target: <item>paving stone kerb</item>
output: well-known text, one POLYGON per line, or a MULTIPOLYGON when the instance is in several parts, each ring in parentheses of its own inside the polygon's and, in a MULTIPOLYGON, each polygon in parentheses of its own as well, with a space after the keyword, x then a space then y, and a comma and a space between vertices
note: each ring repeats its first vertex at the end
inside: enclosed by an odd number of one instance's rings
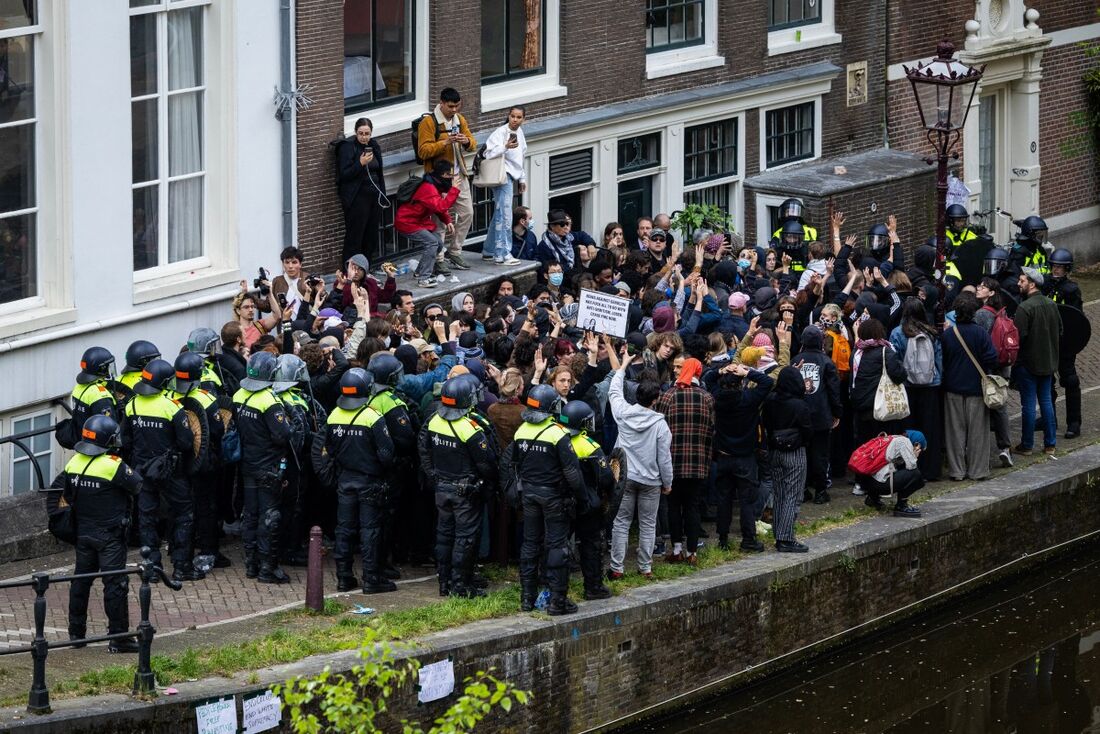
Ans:
MULTIPOLYGON (((579 732, 614 722, 641 710, 684 703, 688 697, 709 694, 821 651, 821 643, 835 644, 899 620, 997 577, 1050 557, 1047 551, 1100 537, 1100 506, 1095 493, 1100 477, 1100 444, 996 480, 986 481, 924 503, 922 520, 881 517, 815 535, 810 554, 800 557, 768 553, 673 581, 633 589, 608 601, 585 603, 578 614, 557 621, 525 615, 476 623, 425 637, 410 653, 424 663, 452 657, 458 678, 493 666, 498 675, 534 692, 534 704, 489 722, 484 731, 579 732)), ((357 661, 353 650, 258 671, 259 682, 247 683, 248 674, 177 685, 181 695, 144 702, 117 695, 57 702, 52 715, 14 721, 15 710, 0 711, 0 725, 20 732, 194 732, 193 704, 214 695, 247 694, 292 676, 314 674, 327 665, 344 671, 357 661)), ((417 707, 412 688, 396 695, 394 714, 430 722, 447 702, 417 707)))

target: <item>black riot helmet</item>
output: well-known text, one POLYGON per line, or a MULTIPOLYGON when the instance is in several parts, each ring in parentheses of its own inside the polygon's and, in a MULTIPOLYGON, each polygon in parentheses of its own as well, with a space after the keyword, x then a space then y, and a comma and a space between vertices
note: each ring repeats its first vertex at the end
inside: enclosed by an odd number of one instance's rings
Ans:
POLYGON ((591 406, 583 400, 572 400, 565 404, 557 420, 573 435, 579 434, 582 430, 590 433, 595 431, 595 414, 591 406))
POLYGON ((78 374, 76 380, 80 384, 90 384, 102 379, 109 379, 111 376, 114 358, 110 351, 102 347, 94 346, 89 348, 83 353, 80 364, 81 370, 78 374))
POLYGON ((125 354, 126 364, 122 372, 136 372, 140 371, 152 360, 162 356, 158 348, 152 343, 146 340, 137 340, 128 347, 125 354))
POLYGON ((469 380, 463 379, 466 375, 461 375, 446 380, 441 388, 440 399, 440 404, 436 412, 446 420, 455 420, 462 417, 471 410, 476 403, 476 391, 473 385, 469 380))
POLYGON ((526 399, 526 409, 521 416, 524 421, 531 423, 540 423, 547 418, 559 414, 561 409, 561 397, 554 388, 548 385, 540 384, 531 388, 526 399))
POLYGON ((1014 223, 1021 229, 1016 238, 1019 240, 1029 241, 1037 246, 1041 246, 1046 243, 1048 234, 1048 228, 1046 222, 1040 217, 1036 215, 1031 215, 1022 220, 1014 220, 1014 223))
POLYGON ((77 452, 89 456, 96 456, 106 453, 112 448, 120 446, 120 427, 113 417, 97 414, 89 417, 84 423, 81 432, 81 437, 74 447, 77 452))
POLYGON ((804 206, 802 201, 796 198, 789 198, 782 202, 779 208, 779 215, 780 221, 792 220, 796 220, 800 223, 803 223, 804 206))
POLYGON ((201 382, 204 369, 204 359, 200 354, 184 350, 176 359, 174 365, 175 375, 174 388, 175 392, 185 395, 201 382))
POLYGON ((146 365, 141 374, 141 379, 132 387, 136 394, 146 396, 155 395, 166 389, 176 373, 173 365, 162 359, 154 359, 146 365))
POLYGON ((780 229, 779 244, 779 248, 785 250, 800 251, 803 244, 805 235, 803 225, 797 221, 792 219, 786 221, 780 229))
POLYGON ((1073 255, 1068 249, 1062 248, 1056 248, 1048 259, 1049 265, 1060 265, 1066 268, 1067 273, 1072 271, 1074 260, 1073 255))
POLYGON ((396 387, 404 374, 403 364, 394 356, 388 352, 378 352, 371 356, 366 369, 373 375, 374 380, 373 391, 380 392, 388 388, 396 387))
POLYGON ((1003 248, 995 246, 988 250, 984 257, 983 266, 983 274, 990 276, 998 276, 1007 264, 1008 260, 1008 252, 1003 248))
POLYGON ((946 208, 945 212, 948 228, 957 234, 961 233, 967 226, 969 218, 969 214, 964 206, 957 204, 952 204, 946 208))
POLYGON ((877 255, 881 254, 888 250, 890 243, 888 228, 883 224, 876 224, 871 227, 866 236, 865 242, 868 249, 877 255))
POLYGON ((371 393, 371 387, 374 381, 373 375, 362 368, 353 368, 345 372, 340 381, 340 396, 337 401, 339 407, 346 410, 356 410, 364 406, 369 400, 371 393))

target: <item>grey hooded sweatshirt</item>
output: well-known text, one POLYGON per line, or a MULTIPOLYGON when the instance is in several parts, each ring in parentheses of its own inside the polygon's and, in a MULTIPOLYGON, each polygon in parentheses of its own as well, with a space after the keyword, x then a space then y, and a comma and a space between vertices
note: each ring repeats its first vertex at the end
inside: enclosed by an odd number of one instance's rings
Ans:
POLYGON ((650 409, 627 402, 623 394, 624 371, 620 369, 614 375, 607 395, 618 429, 617 447, 621 448, 627 457, 627 478, 642 485, 672 487, 673 467, 671 455, 671 432, 662 414, 650 409))

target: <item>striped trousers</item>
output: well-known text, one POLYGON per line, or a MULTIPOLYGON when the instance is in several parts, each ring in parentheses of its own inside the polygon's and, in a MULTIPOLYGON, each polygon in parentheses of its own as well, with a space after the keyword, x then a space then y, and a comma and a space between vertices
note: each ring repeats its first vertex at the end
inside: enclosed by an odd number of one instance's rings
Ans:
POLYGON ((798 514, 806 483, 807 471, 807 463, 805 447, 794 451, 771 450, 768 457, 773 481, 773 489, 774 535, 777 541, 794 541, 794 524, 798 514))

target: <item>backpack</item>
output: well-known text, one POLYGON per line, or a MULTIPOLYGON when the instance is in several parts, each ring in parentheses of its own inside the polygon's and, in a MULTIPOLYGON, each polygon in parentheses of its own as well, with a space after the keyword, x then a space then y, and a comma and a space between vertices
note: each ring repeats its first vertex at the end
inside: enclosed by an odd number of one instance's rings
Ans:
POLYGON ((849 460, 847 467, 853 474, 871 476, 888 464, 885 454, 888 447, 894 436, 887 435, 882 433, 854 450, 849 460))
POLYGON ((830 357, 837 369, 842 382, 851 370, 851 347, 847 337, 840 333, 834 332, 826 335, 833 341, 830 350, 830 357))
POLYGON ((935 357, 934 344, 928 334, 919 331, 915 336, 909 338, 908 343, 903 361, 903 365, 908 373, 908 380, 910 384, 920 386, 932 384, 935 376, 935 357))
POLYGON ((990 334, 992 342, 998 356, 998 365, 1002 367, 1014 365, 1018 356, 1020 344, 1019 332, 1013 321, 1007 314, 1003 307, 996 315, 990 334))
POLYGON ((409 178, 402 182, 394 195, 394 203, 399 206, 409 203, 413 198, 417 190, 424 181, 424 177, 413 173, 409 178))
POLYGON ((433 112, 429 112, 421 114, 411 122, 411 142, 416 162, 423 165, 427 162, 419 155, 419 128, 421 123, 425 117, 430 117, 435 124, 435 133, 437 140, 440 130, 440 125, 433 112))

